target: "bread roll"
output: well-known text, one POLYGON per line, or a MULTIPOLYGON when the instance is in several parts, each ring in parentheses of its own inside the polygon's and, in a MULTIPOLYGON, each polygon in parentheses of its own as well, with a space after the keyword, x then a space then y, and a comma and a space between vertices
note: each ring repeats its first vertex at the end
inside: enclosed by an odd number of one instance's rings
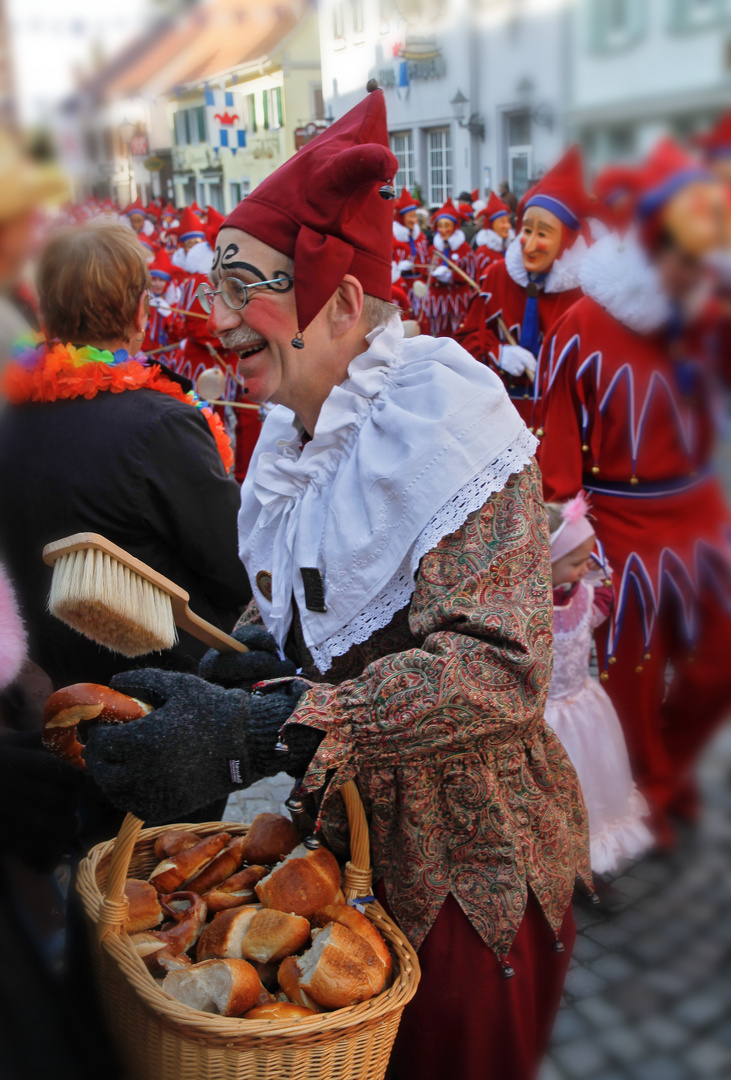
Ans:
POLYGON ((238 871, 244 861, 243 848, 245 841, 245 836, 235 838, 198 874, 187 883, 186 888, 202 895, 232 876, 238 871))
POLYGON ((200 962, 210 958, 241 958, 243 938, 253 917, 260 909, 259 905, 247 905, 218 913, 202 933, 198 943, 196 958, 200 962))
POLYGON ((194 1009, 229 1017, 241 1016, 252 1009, 258 1002, 261 987, 256 971, 243 959, 217 959, 194 965, 182 970, 170 972, 162 982, 162 990, 180 1002, 194 1009))
POLYGON ((350 905, 344 904, 333 904, 316 913, 310 921, 314 927, 322 928, 332 921, 345 926, 367 940, 384 966, 384 984, 380 990, 391 984, 393 965, 391 954, 384 939, 374 924, 363 914, 350 905))
POLYGON ((277 1020, 281 1022, 287 1022, 317 1015, 313 1010, 288 1002, 273 1002, 271 1003, 257 1006, 244 1015, 244 1019, 253 1020, 277 1020))
POLYGON ((367 941, 342 924, 332 923, 325 928, 313 932, 313 945, 297 962, 300 973, 300 987, 322 1007, 328 1009, 335 1009, 355 1004, 369 999, 382 990, 384 979, 383 964, 367 941))
POLYGON ((300 844, 267 876, 256 885, 255 890, 260 901, 267 907, 302 916, 307 918, 317 911, 334 903, 340 887, 340 870, 335 857, 324 846, 311 851, 300 844))
POLYGON ((207 837, 194 846, 169 857, 157 865, 150 875, 149 880, 159 893, 170 893, 180 889, 187 881, 193 878, 224 848, 231 838, 229 833, 222 833, 207 837))
POLYGON ((201 837, 195 833, 185 829, 169 829, 158 837, 154 845, 154 852, 157 859, 161 861, 178 853, 193 847, 201 841, 201 837))
POLYGON ((134 879, 129 879, 125 884, 124 890, 129 902, 129 911, 124 923, 124 929, 129 935, 152 929, 163 922, 163 913, 156 890, 148 882, 134 879))
POLYGON ((245 837, 245 861, 251 864, 260 864, 271 865, 278 862, 292 851, 300 842, 299 834, 291 821, 282 815, 263 812, 255 817, 245 837))
POLYGON ((257 882, 267 875, 267 868, 260 866, 250 866, 242 870, 208 892, 204 893, 203 897, 208 905, 209 912, 214 913, 256 902, 256 896, 254 888, 257 882))
POLYGON ((79 768, 84 769, 83 753, 84 745, 79 741, 77 729, 80 723, 92 721, 111 724, 120 724, 141 718, 152 711, 152 707, 100 684, 79 683, 58 690, 48 698, 44 707, 42 741, 46 749, 70 762, 79 768))
POLYGON ((256 912, 250 921, 241 943, 241 954, 245 959, 262 963, 276 962, 300 950, 309 939, 310 925, 305 918, 271 909, 264 909, 256 912))
POLYGON ((320 1007, 301 987, 300 983, 301 975, 297 958, 292 955, 283 960, 279 966, 277 977, 280 988, 291 1002, 316 1012, 320 1012, 320 1007))

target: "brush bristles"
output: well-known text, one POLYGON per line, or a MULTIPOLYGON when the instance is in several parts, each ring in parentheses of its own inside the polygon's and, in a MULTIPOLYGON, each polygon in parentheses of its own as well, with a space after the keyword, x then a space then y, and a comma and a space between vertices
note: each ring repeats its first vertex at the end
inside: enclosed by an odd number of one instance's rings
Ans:
POLYGON ((154 585, 108 555, 94 548, 85 548, 62 556, 55 562, 48 604, 51 613, 90 639, 128 657, 170 648, 178 641, 170 597, 154 585))

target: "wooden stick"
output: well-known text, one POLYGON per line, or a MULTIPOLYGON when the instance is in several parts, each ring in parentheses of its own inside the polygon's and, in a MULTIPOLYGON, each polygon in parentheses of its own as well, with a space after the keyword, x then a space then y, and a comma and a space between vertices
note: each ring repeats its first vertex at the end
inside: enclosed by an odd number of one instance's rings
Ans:
POLYGON ((251 403, 230 401, 220 399, 218 400, 210 400, 207 404, 219 406, 230 406, 234 408, 240 408, 259 411, 260 406, 251 403))
POLYGON ((207 321, 209 315, 194 312, 190 310, 181 309, 174 307, 168 309, 173 313, 177 313, 196 318, 202 319, 207 321))
POLYGON ((170 351, 179 347, 181 342, 176 342, 156 349, 147 351, 145 354, 147 356, 153 356, 161 353, 170 351))

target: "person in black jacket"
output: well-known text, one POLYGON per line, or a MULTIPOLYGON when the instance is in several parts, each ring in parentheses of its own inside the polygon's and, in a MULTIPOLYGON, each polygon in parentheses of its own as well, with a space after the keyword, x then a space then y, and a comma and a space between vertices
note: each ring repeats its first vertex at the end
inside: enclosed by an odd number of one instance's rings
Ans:
MULTIPOLYGON (((231 454, 219 420, 138 352, 146 324, 147 272, 142 249, 131 232, 122 226, 92 224, 54 234, 40 259, 37 278, 46 345, 24 352, 6 372, 4 386, 13 404, 0 413, 0 546, 13 579, 28 628, 30 653, 58 687, 79 681, 106 683, 130 661, 73 632, 45 610, 52 572, 41 559, 44 544, 84 530, 103 535, 189 591, 191 610, 227 631, 252 593, 237 553, 236 520, 240 491, 223 463, 231 454)), ((179 645, 167 653, 141 658, 141 662, 192 671, 206 648, 181 632, 179 645)))

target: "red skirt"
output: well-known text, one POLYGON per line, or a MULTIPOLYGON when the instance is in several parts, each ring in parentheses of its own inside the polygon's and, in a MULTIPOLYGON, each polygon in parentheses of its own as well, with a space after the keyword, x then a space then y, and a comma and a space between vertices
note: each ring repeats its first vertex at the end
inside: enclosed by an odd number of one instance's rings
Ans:
MULTIPOLYGON (((545 1053, 559 1005, 575 937, 575 929, 571 907, 567 910, 560 936, 566 950, 557 953, 552 947, 556 940, 535 898, 529 889, 526 910, 507 959, 516 974, 505 979, 499 962, 474 929, 451 893, 418 952, 422 975, 416 995, 404 1010, 388 1071, 388 1080, 494 1080, 533 1080, 545 1053)), ((380 881, 377 890, 379 900, 385 905, 385 894, 380 881)))

